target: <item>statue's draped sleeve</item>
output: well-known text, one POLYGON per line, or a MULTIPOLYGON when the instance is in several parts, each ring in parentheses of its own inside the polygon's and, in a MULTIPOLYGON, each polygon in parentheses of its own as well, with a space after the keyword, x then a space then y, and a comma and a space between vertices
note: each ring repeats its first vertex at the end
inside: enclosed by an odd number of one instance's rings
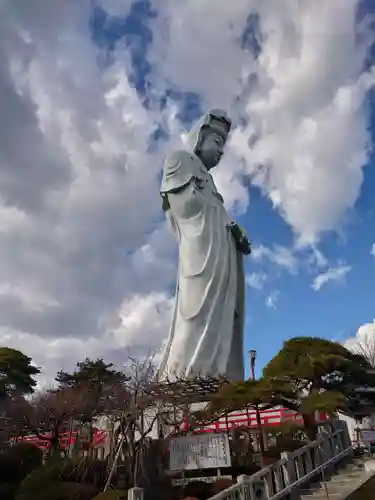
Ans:
POLYGON ((191 183, 195 178, 196 168, 194 164, 194 156, 188 152, 184 151, 176 151, 168 156, 165 160, 163 172, 163 176, 160 191, 162 196, 168 193, 178 192, 191 183))

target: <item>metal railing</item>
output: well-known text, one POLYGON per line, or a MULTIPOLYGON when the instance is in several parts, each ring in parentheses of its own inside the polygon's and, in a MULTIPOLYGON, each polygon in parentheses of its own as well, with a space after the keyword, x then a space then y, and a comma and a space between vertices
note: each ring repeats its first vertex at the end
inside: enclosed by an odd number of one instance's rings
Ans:
POLYGON ((313 478, 324 474, 324 470, 345 458, 352 455, 353 451, 345 422, 336 423, 336 429, 332 432, 322 432, 316 440, 292 452, 284 452, 281 459, 273 464, 262 469, 251 476, 240 476, 236 484, 210 498, 210 500, 261 500, 265 499, 280 500, 310 482, 313 478))

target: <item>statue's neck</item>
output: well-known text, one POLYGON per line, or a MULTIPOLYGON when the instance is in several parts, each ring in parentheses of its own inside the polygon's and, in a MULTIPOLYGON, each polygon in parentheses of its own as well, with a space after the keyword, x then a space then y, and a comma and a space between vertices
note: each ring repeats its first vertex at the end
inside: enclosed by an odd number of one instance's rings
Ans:
POLYGON ((198 154, 195 153, 195 155, 200 161, 203 167, 207 172, 208 173, 210 173, 211 168, 206 165, 198 154))

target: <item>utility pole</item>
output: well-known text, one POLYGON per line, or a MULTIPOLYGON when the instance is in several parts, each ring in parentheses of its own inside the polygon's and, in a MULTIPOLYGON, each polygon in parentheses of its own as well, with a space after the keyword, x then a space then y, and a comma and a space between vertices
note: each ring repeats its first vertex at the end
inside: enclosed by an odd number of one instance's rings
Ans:
MULTIPOLYGON (((259 434, 260 461, 260 464, 262 468, 266 466, 265 461, 265 454, 264 456, 265 448, 264 436, 263 432, 260 411, 258 405, 255 406, 257 427, 259 434)), ((255 381, 255 365, 257 354, 257 350, 250 350, 249 353, 250 359, 251 379, 255 381)))

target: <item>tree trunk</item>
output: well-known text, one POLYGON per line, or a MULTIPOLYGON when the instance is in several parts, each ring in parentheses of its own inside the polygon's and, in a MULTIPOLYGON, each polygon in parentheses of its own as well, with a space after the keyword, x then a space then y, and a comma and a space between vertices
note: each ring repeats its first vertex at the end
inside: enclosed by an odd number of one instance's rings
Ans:
POLYGON ((302 416, 304 424, 305 431, 307 436, 309 440, 313 441, 316 439, 317 435, 317 428, 315 420, 315 414, 313 413, 307 413, 309 414, 304 413, 302 416))
POLYGON ((51 430, 50 447, 50 457, 53 458, 59 456, 60 450, 60 444, 59 440, 60 434, 60 423, 56 422, 51 430))
POLYGON ((138 471, 139 451, 141 451, 137 448, 134 449, 134 454, 132 458, 132 466, 131 464, 132 470, 132 479, 133 487, 136 487, 138 482, 138 471))
POLYGON ((57 431, 53 436, 50 441, 50 445, 51 455, 50 453, 51 458, 55 458, 55 457, 59 456, 60 451, 59 434, 57 431))
POLYGON ((94 442, 94 436, 92 419, 89 424, 88 441, 89 439, 89 450, 88 455, 91 460, 93 456, 94 442))
POLYGON ((256 413, 257 428, 259 435, 260 459, 260 463, 262 469, 266 466, 265 457, 265 448, 264 435, 263 431, 261 418, 260 411, 258 406, 255 407, 256 413))

